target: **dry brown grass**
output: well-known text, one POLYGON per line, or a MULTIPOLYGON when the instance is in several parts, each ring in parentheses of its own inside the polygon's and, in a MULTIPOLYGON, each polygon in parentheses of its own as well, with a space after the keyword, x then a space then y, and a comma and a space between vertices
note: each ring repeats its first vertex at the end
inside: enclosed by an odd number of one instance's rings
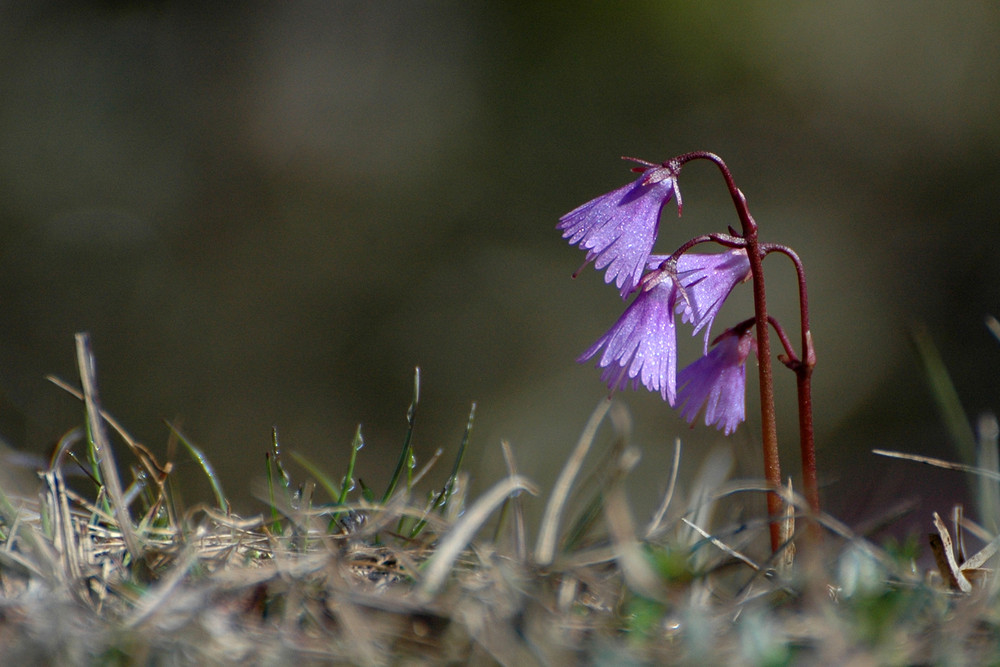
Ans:
MULTIPOLYGON (((639 453, 629 445, 627 419, 608 402, 599 407, 549 495, 537 539, 527 537, 522 504, 539 491, 516 471, 513 449, 504 446, 510 472, 477 499, 465 498, 463 476, 456 465, 447 502, 437 507, 414 501, 410 483, 380 501, 353 498, 342 504, 318 504, 310 482, 294 488, 271 482, 271 516, 240 518, 220 506, 177 507, 170 491, 171 464, 161 464, 100 409, 93 365, 84 336, 77 341, 88 428, 65 437, 42 478, 38 496, 0 495, 0 654, 4 664, 308 665, 483 664, 526 665, 624 664, 985 664, 997 658, 1000 639, 996 583, 985 565, 993 551, 967 558, 951 544, 959 578, 978 570, 967 594, 915 569, 911 554, 887 552, 856 535, 832 517, 806 517, 800 500, 787 488, 789 544, 777 556, 766 557, 766 525, 744 515, 742 499, 768 490, 758 483, 727 481, 725 459, 709 458, 696 483, 684 492, 673 476, 655 517, 638 522, 629 505, 623 487, 639 453), (595 431, 608 412, 617 433, 596 476, 579 481, 583 461, 595 447, 595 431), (85 463, 95 492, 88 496, 68 487, 63 473, 73 457, 85 463), (820 520, 826 535, 822 545, 805 543, 793 524, 820 520), (133 462, 129 481, 118 478, 123 464, 113 456, 108 424, 133 462)), ((981 530, 961 516, 953 524, 981 530)))

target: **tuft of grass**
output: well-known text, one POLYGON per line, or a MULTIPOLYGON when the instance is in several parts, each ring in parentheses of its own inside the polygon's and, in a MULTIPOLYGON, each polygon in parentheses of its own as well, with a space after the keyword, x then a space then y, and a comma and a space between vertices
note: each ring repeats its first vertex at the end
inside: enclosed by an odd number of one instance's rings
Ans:
MULTIPOLYGON (((401 452, 395 468, 382 498, 383 503, 387 502, 394 492, 404 469, 411 472, 415 464, 415 459, 411 448, 412 436, 415 424, 416 413, 419 402, 420 388, 420 370, 417 366, 414 375, 414 384, 412 401, 406 413, 407 428, 401 452)), ((410 489, 409 482, 406 490, 410 489)), ((407 481, 412 482, 412 478, 407 481)))
MULTIPOLYGON (((948 523, 934 515, 942 569, 921 571, 917 542, 874 544, 831 516, 814 517, 826 532, 822 550, 794 531, 794 518, 808 514, 808 504, 789 487, 779 490, 789 508, 789 545, 772 557, 766 519, 745 515, 746 499, 773 491, 761 481, 728 479, 732 459, 723 449, 707 457, 694 477, 679 479, 681 444, 677 442, 663 497, 650 517, 637 516, 628 499, 629 474, 641 461, 623 405, 601 401, 547 496, 518 470, 515 445, 501 443, 508 473, 470 499, 464 461, 472 442, 475 404, 449 472, 435 481, 437 454, 418 472, 411 443, 420 391, 417 372, 404 441, 390 484, 379 497, 356 476, 364 443, 359 425, 350 444, 347 468, 340 480, 292 451, 290 455, 306 474, 301 480, 285 465, 276 429, 265 457, 259 516, 234 515, 206 454, 169 423, 169 435, 200 463, 216 503, 185 508, 171 488, 176 465, 160 462, 100 408, 94 363, 85 337, 77 337, 82 388, 56 381, 83 401, 85 422, 63 436, 34 494, 18 495, 0 482, 0 652, 5 664, 490 664, 513 665, 616 664, 986 664, 1000 654, 1000 588, 988 567, 1000 546, 994 528, 980 526, 957 509, 948 523), (524 508, 531 502, 544 503, 543 518, 533 545, 524 527, 524 508), (63 476, 78 460, 86 473, 72 489, 63 476), (584 474, 589 458, 595 473, 584 474)), ((995 484, 995 466, 957 466, 995 484)))
POLYGON ((221 512, 230 513, 231 507, 222 489, 220 480, 208 458, 201 449, 190 440, 175 426, 170 421, 164 421, 170 432, 187 450, 199 465, 209 482, 219 508, 221 512))

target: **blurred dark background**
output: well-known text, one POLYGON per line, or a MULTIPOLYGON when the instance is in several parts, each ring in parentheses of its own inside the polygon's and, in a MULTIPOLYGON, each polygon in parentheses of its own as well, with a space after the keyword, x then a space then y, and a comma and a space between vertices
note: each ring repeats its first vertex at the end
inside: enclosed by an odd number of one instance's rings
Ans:
MULTIPOLYGON (((794 246, 807 266, 819 363, 815 377, 817 436, 827 507, 850 522, 876 515, 894 499, 914 495, 941 512, 964 495, 965 480, 956 474, 873 457, 873 446, 955 458, 909 337, 913 325, 924 324, 941 350, 969 415, 1000 406, 1000 345, 983 326, 984 315, 998 312, 997 178, 1000 173, 1000 6, 992 2, 718 2, 614 3, 308 3, 240 4, 141 2, 4 4, 0 17, 0 431, 9 446, 41 453, 82 418, 82 406, 42 378, 51 373, 75 382, 73 333, 92 332, 104 405, 157 453, 166 453, 164 418, 175 420, 215 463, 227 492, 253 510, 248 479, 260 479, 273 425, 284 444, 340 475, 357 422, 367 437, 358 470, 381 489, 402 442, 415 365, 423 380, 415 443, 421 462, 439 447, 455 452, 473 399, 479 403, 469 463, 478 490, 501 475, 500 439, 510 440, 523 471, 547 488, 604 390, 594 369, 573 360, 618 317, 623 304, 594 270, 570 280, 583 257, 553 229, 560 214, 633 178, 621 154, 659 161, 689 150, 712 150, 727 160, 767 240, 794 246)), ((714 429, 688 427, 654 395, 623 393, 644 458, 631 492, 639 510, 653 504, 665 481, 674 438, 683 437, 686 476, 713 443, 733 447, 744 475, 759 476, 756 416, 726 444, 714 429)), ((668 206, 657 249, 667 253, 689 237, 738 224, 722 182, 710 164, 692 163, 682 176, 686 215, 678 222, 668 206)), ((794 333, 796 311, 791 266, 776 256, 767 263, 771 308, 794 333)), ((778 368, 785 474, 798 474, 793 379, 778 368)), ((749 294, 742 293, 721 314, 716 332, 749 315, 749 294)), ((196 465, 179 455, 194 498, 210 496, 196 465)), ((682 364, 699 350, 699 340, 682 342, 682 364)))

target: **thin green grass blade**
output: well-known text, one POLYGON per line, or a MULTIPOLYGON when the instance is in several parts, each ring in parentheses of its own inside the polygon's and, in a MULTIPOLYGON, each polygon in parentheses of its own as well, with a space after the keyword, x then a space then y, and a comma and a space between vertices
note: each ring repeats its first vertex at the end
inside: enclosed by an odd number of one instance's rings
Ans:
POLYGON ((583 543, 584 539, 597 523, 604 510, 604 493, 598 490, 592 497, 566 533, 561 545, 561 551, 570 552, 583 543))
POLYGON ((364 446, 364 442, 361 430, 361 424, 358 424, 351 446, 351 453, 347 472, 343 480, 340 493, 338 499, 340 504, 344 504, 347 500, 348 493, 353 488, 354 484, 353 479, 357 454, 364 446))
POLYGON ((913 331, 913 338, 924 367, 926 376, 931 390, 957 452, 963 463, 970 465, 976 462, 976 439, 962 405, 957 392, 938 350, 925 327, 919 327, 913 331))
POLYGON ((412 490, 413 484, 413 477, 414 471, 417 465, 417 461, 415 453, 411 446, 407 463, 407 482, 406 487, 407 491, 412 490))
MULTIPOLYGON (((354 475, 355 467, 358 453, 365 445, 361 430, 362 426, 359 422, 351 444, 351 452, 347 471, 341 482, 340 492, 337 498, 338 504, 343 505, 347 502, 349 492, 355 488, 354 475)), ((331 532, 338 525, 345 513, 337 513, 332 515, 328 528, 331 532)))
POLYGON ((465 431, 450 474, 443 491, 443 498, 438 509, 443 514, 455 490, 457 481, 471 437, 474 423, 476 408, 476 403, 472 402, 465 431))
POLYGON ((281 450, 278 435, 277 426, 272 426, 272 442, 273 462, 280 477, 281 484, 287 491, 291 486, 291 479, 283 466, 281 459, 281 450))
POLYGON ((219 478, 210 462, 203 452, 178 429, 170 421, 163 420, 167 427, 198 463, 204 472, 209 481, 220 510, 229 515, 231 508, 223 491, 219 478))
MULTIPOLYGON (((104 488, 104 483, 102 474, 98 461, 98 456, 94 446, 94 438, 93 433, 89 419, 85 420, 85 434, 87 461, 85 467, 82 462, 78 462, 81 468, 85 470, 88 477, 92 479, 96 485, 98 491, 104 488)), ((109 516, 114 514, 107 494, 101 494, 102 508, 109 516)))
POLYGON ((408 425, 402 449, 394 471, 382 499, 382 503, 387 502, 394 492, 405 467, 411 463, 411 443, 417 407, 419 403, 420 369, 415 367, 413 398, 406 415, 408 425))
MULTIPOLYGON (((407 494, 411 493, 414 486, 414 473, 417 463, 415 452, 411 448, 407 459, 406 470, 406 488, 407 494)), ((406 531, 406 525, 413 519, 404 515, 399 518, 396 530, 397 534, 403 535, 406 531)), ((428 505, 425 513, 431 511, 432 507, 428 505)))
POLYGON ((272 517, 272 522, 275 531, 279 534, 284 533, 280 519, 275 491, 275 473, 272 461, 273 455, 269 450, 265 455, 266 481, 268 492, 268 499, 272 517))
MULTIPOLYGON (((426 518, 435 508, 441 497, 441 492, 429 494, 429 499, 420 519, 415 520, 409 531, 408 535, 410 539, 417 537, 427 523, 426 518)), ((408 519, 406 516, 401 516, 396 529, 397 534, 403 535, 408 519)))
POLYGON ((272 438, 271 449, 266 456, 269 497, 275 529, 279 534, 283 532, 282 524, 278 518, 279 514, 275 491, 275 480, 279 482, 284 492, 284 502, 291 502, 293 496, 289 492, 291 485, 291 480, 284 468, 281 461, 280 443, 278 436, 277 427, 272 427, 272 438))
POLYGON ((373 490, 364 483, 363 479, 359 478, 358 482, 361 492, 362 498, 367 501, 371 503, 375 501, 375 494, 373 490))
POLYGON ((294 451, 289 454, 294 461, 304 469, 323 487, 334 503, 338 503, 342 489, 326 474, 315 464, 303 455, 294 451))
MULTIPOLYGON (((465 431, 450 474, 443 488, 436 494, 431 502, 430 511, 437 511, 443 515, 454 492, 471 436, 475 417, 476 403, 472 402, 465 431)), ((427 521, 422 519, 416 524, 411 532, 410 537, 416 537, 422 531, 427 521)))

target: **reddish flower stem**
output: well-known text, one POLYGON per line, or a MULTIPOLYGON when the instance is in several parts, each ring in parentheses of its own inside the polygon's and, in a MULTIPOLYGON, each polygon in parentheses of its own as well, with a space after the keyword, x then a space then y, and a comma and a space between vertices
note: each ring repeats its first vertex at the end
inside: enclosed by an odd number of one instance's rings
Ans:
POLYGON ((768 318, 771 325, 779 339, 785 351, 784 356, 779 355, 779 359, 787 366, 791 367, 792 364, 799 363, 798 357, 791 344, 790 340, 778 321, 774 317, 770 316, 768 318))
MULTIPOLYGON (((758 240, 758 227, 748 209, 745 196, 736 186, 731 173, 723 160, 711 152, 697 151, 680 156, 671 162, 676 163, 678 168, 685 163, 697 159, 706 159, 716 164, 726 182, 739 216, 751 271, 753 286, 759 366, 758 370, 761 404, 761 426, 765 479, 772 488, 780 488, 782 484, 774 405, 772 369, 770 355, 769 332, 761 249, 758 240)), ((786 537, 782 535, 783 516, 783 503, 777 493, 771 492, 766 495, 772 552, 777 553, 786 537)))
MULTIPOLYGON (((796 270, 799 288, 800 310, 800 321, 802 356, 801 360, 791 355, 783 363, 796 373, 799 417, 800 444, 802 463, 804 495, 813 514, 818 515, 820 510, 811 395, 811 377, 816 360, 809 321, 808 295, 803 264, 797 254, 786 246, 766 244, 763 249, 765 254, 774 251, 784 254, 793 262, 796 270)), ((822 534, 816 521, 810 523, 810 530, 814 540, 821 539, 822 534)))

